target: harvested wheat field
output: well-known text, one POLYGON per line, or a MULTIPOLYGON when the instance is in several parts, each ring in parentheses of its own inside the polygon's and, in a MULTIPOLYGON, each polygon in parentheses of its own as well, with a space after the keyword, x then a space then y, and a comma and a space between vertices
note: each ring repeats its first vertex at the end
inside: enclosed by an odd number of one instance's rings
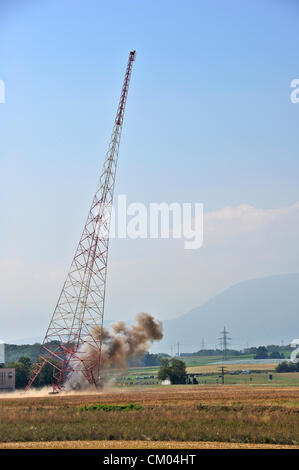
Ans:
POLYGON ((46 391, 23 394, 11 394, 0 399, 0 441, 3 447, 33 447, 57 448, 61 446, 75 448, 178 448, 182 446, 190 448, 229 448, 266 446, 290 446, 295 449, 299 444, 299 387, 256 387, 239 385, 235 386, 191 386, 185 385, 131 389, 110 389, 99 394, 89 393, 80 393, 48 395, 46 391), (112 407, 106 407, 110 411, 98 410, 88 410, 88 405, 98 404, 117 405, 132 403, 143 406, 124 411, 118 411, 112 407))
MULTIPOLYGON (((277 366, 277 363, 259 363, 255 364, 249 363, 250 364, 243 363, 239 364, 225 364, 225 368, 229 371, 241 371, 244 369, 259 371, 266 371, 270 370, 274 371, 277 366)), ((209 365, 189 366, 187 368, 188 373, 215 373, 219 372, 220 364, 207 364, 209 365)))
POLYGON ((0 449, 298 449, 299 446, 289 445, 259 444, 238 443, 224 442, 202 442, 188 441, 186 442, 178 441, 112 441, 102 440, 104 441, 61 441, 39 442, 0 443, 0 449))

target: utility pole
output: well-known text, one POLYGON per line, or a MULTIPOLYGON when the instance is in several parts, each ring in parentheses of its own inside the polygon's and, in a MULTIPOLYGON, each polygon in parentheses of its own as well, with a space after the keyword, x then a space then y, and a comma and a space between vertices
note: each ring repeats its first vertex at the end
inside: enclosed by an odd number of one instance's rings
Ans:
POLYGON ((224 376, 227 371, 225 367, 223 366, 218 370, 220 370, 222 381, 223 386, 225 382, 224 381, 224 376))
POLYGON ((223 353, 223 360, 227 360, 227 352, 230 342, 228 341, 232 339, 228 336, 230 334, 226 329, 225 325, 224 328, 222 332, 219 333, 222 335, 219 339, 220 343, 220 348, 222 349, 223 353))
POLYGON ((201 348, 203 350, 205 350, 205 343, 204 338, 202 339, 201 348))
POLYGON ((180 357, 180 352, 179 345, 179 341, 177 344, 177 356, 180 357))

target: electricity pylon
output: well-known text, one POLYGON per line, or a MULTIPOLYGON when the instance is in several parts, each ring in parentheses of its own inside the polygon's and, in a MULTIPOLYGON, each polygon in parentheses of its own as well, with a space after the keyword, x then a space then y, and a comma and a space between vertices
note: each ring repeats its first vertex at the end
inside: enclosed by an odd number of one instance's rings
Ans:
POLYGON ((227 360, 227 352, 229 344, 230 344, 229 341, 230 340, 232 339, 227 335, 231 334, 226 330, 225 325, 224 328, 222 332, 219 333, 222 335, 219 339, 220 343, 220 348, 222 349, 223 353, 223 359, 226 360, 227 360))
POLYGON ((129 57, 119 103, 111 138, 101 174, 84 229, 48 328, 37 359, 34 364, 31 376, 27 388, 28 390, 46 364, 51 364, 53 372, 53 390, 60 390, 66 377, 70 377, 73 372, 77 370, 83 373, 90 384, 98 385, 100 370, 102 340, 101 335, 96 337, 93 334, 93 327, 103 327, 105 293, 111 214, 119 147, 125 109, 133 63, 135 59, 135 51, 131 51, 129 57), (96 362, 84 362, 84 350, 87 344, 93 346, 97 352, 96 362))

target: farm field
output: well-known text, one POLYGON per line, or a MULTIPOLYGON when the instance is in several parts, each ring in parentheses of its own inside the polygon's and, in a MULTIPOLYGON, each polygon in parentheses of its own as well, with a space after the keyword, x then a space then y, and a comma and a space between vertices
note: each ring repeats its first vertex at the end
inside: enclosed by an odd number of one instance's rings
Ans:
POLYGON ((255 364, 248 363, 240 364, 230 364, 222 363, 220 364, 211 364, 196 366, 187 366, 188 373, 214 373, 220 370, 218 369, 223 365, 227 371, 241 371, 247 369, 254 371, 274 371, 277 365, 276 363, 272 363, 262 364, 259 363, 255 364))
POLYGON ((230 442, 198 442, 190 441, 186 442, 174 441, 118 441, 97 440, 93 441, 60 441, 38 442, 20 442, 0 443, 0 449, 295 449, 299 447, 292 445, 262 444, 234 443, 230 442))
MULTIPOLYGON (((287 373, 283 374, 281 373, 272 375, 272 380, 269 379, 269 373, 260 373, 252 373, 249 375, 242 375, 244 374, 236 375, 225 375, 225 385, 250 385, 258 387, 260 386, 279 387, 284 387, 299 386, 299 373, 287 373)), ((211 375, 200 377, 198 377, 200 384, 207 385, 216 385, 221 383, 221 377, 217 374, 211 374, 211 375)))
MULTIPOLYGON (((220 362, 224 359, 222 355, 214 355, 212 356, 181 356, 180 359, 184 361, 187 367, 191 367, 195 366, 204 365, 210 364, 214 362, 220 362)), ((254 355, 253 354, 251 355, 233 356, 229 356, 228 355, 227 360, 236 360, 253 359, 254 355)))
MULTIPOLYGON (((192 367, 213 365, 214 362, 221 362, 224 357, 215 355, 213 356, 181 356, 180 359, 185 362, 187 368, 192 367)), ((138 375, 154 373, 157 373, 159 369, 159 366, 138 366, 134 367, 130 367, 130 373, 138 375)), ((246 356, 232 356, 228 357, 228 360, 232 360, 249 359, 253 360, 253 355, 246 356)))
POLYGON ((48 395, 47 391, 41 392, 30 392, 32 395, 14 394, 0 398, 0 440, 2 448, 23 447, 34 448, 36 442, 36 447, 57 448, 67 440, 70 446, 85 448, 134 448, 174 448, 187 445, 191 448, 227 448, 247 446, 286 446, 299 447, 299 386, 285 387, 267 385, 263 386, 243 385, 182 385, 174 386, 132 387, 124 389, 117 388, 104 391, 99 394, 90 393, 86 394, 75 393, 71 394, 48 395), (126 411, 79 411, 78 407, 95 403, 120 405, 131 403, 142 405, 142 409, 126 411))
MULTIPOLYGON (((269 372, 265 372, 261 370, 262 371, 257 372, 253 372, 247 375, 240 374, 236 375, 225 374, 225 385, 245 385, 250 384, 253 386, 259 386, 284 387, 299 386, 299 373, 279 373, 271 372, 272 378, 270 381, 269 376, 269 372)), ((221 382, 221 379, 219 375, 211 372, 211 375, 198 377, 200 384, 208 385, 206 384, 216 384, 221 382)))
MULTIPOLYGON (((184 361, 188 370, 192 367, 205 366, 209 367, 211 365, 214 369, 218 367, 218 364, 214 366, 212 363, 222 361, 222 356, 181 356, 180 360, 184 361)), ((129 375, 133 377, 137 375, 146 375, 157 374, 158 370, 159 370, 159 366, 137 366, 135 367, 130 367, 129 371, 129 375)), ((232 360, 236 360, 248 358, 249 359, 253 359, 253 355, 249 355, 247 356, 232 356, 227 359, 232 360)), ((273 368, 277 365, 275 364, 273 368)), ((239 368, 244 366, 239 366, 239 368)))
MULTIPOLYGON (((275 373, 277 363, 253 363, 231 364, 223 363, 226 371, 225 378, 225 384, 261 385, 282 386, 299 386, 299 373, 275 373), (242 370, 249 370, 251 374, 243 374, 242 370), (239 372, 239 374, 230 374, 230 372, 239 372), (268 379, 271 373, 272 379, 268 379)), ((150 367, 145 367, 141 368, 130 368, 126 375, 121 381, 122 386, 130 387, 137 384, 146 386, 157 382, 156 378, 151 380, 149 377, 158 375, 158 368, 150 367)), ((187 373, 192 374, 201 374, 197 379, 201 385, 216 385, 221 382, 220 373, 221 364, 204 364, 206 365, 187 366, 187 373)))
MULTIPOLYGON (((278 364, 275 361, 266 363, 262 363, 253 360, 253 355, 249 356, 236 356, 228 357, 228 361, 223 361, 222 356, 194 356, 180 357, 180 360, 185 362, 188 372, 210 372, 217 371, 222 364, 229 370, 240 370, 244 369, 259 370, 274 370, 278 364), (230 361, 234 361, 238 361, 242 360, 245 363, 239 363, 231 364, 230 361), (248 358, 248 363, 244 360, 248 358)), ((160 366, 140 366, 138 367, 130 367, 129 372, 129 376, 144 375, 157 374, 160 366)))
MULTIPOLYGON (((216 372, 222 364, 217 363, 222 359, 217 357, 192 358, 189 360, 185 358, 179 358, 185 362, 188 372, 208 372, 216 372), (215 364, 212 362, 216 362, 215 364)), ((261 364, 257 362, 257 363, 232 364, 228 363, 222 363, 228 370, 240 370, 244 369, 259 370, 274 370, 277 365, 276 363, 261 364)), ((133 377, 141 375, 148 375, 157 374, 159 370, 159 366, 144 366, 142 367, 130 367, 126 375, 133 377)))

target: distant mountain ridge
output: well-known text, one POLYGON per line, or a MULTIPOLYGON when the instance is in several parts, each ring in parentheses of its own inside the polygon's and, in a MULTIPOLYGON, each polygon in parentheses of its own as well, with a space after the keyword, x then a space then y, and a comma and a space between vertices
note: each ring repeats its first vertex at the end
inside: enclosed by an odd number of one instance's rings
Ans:
MULTIPOLYGON (((284 344, 289 344, 294 337, 299 337, 299 273, 295 273, 254 279, 238 283, 222 292, 203 304, 182 315, 177 318, 163 322, 164 336, 163 340, 152 345, 151 352, 172 353, 176 352, 178 343, 181 352, 194 352, 202 348, 202 338, 206 348, 213 349, 220 346, 218 340, 221 331, 225 325, 232 338, 231 345, 232 349, 243 349, 246 345, 253 346, 275 344, 279 345, 283 339, 284 344)), ((34 342, 24 339, 23 344, 40 342, 36 337, 34 342)), ((105 326, 109 328, 114 321, 105 321, 105 326)))
POLYGON ((200 306, 175 319, 163 322, 164 328, 164 338, 151 349, 155 351, 170 352, 171 344, 177 348, 177 343, 180 342, 180 352, 190 352, 200 350, 203 338, 207 347, 214 348, 224 326, 230 331, 232 339, 231 344, 234 349, 243 349, 247 343, 252 346, 275 344, 280 344, 283 339, 285 344, 290 342, 294 337, 299 336, 299 273, 295 273, 254 279, 241 282, 227 289, 200 306))

